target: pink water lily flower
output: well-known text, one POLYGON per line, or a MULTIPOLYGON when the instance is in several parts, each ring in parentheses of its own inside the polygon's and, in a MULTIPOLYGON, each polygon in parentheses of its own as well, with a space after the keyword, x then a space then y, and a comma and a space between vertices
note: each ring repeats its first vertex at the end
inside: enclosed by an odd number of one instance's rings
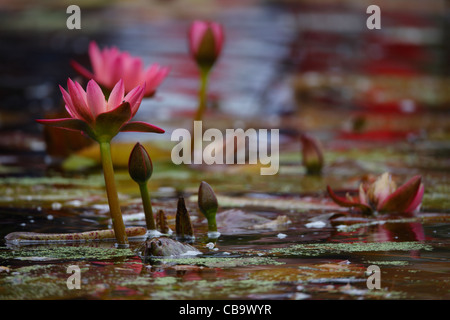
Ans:
POLYGON ((135 87, 125 96, 124 82, 120 79, 114 86, 107 101, 100 87, 94 80, 90 80, 85 91, 78 82, 68 79, 67 85, 68 91, 60 86, 61 93, 65 102, 65 107, 71 118, 49 119, 41 119, 36 121, 42 124, 69 130, 77 130, 85 133, 98 142, 103 142, 110 141, 119 131, 128 131, 147 132, 164 133, 163 129, 147 123, 139 121, 130 121, 138 110, 145 91, 145 85, 135 87))
POLYGON ((398 188, 389 173, 384 173, 373 183, 368 185, 360 184, 358 197, 356 199, 347 195, 346 198, 337 196, 328 185, 327 190, 334 202, 343 207, 351 207, 356 208, 369 215, 375 212, 384 213, 405 213, 407 214, 417 212, 420 208, 424 192, 424 186, 422 182, 421 176, 415 176, 398 188))
POLYGON ((191 54, 200 67, 211 68, 221 53, 224 41, 224 33, 222 25, 216 22, 213 22, 196 20, 191 25, 189 31, 189 46, 191 54))
POLYGON ((79 74, 88 79, 94 79, 98 84, 110 91, 121 78, 124 82, 125 92, 127 93, 137 86, 146 83, 146 88, 144 92, 144 97, 148 97, 154 95, 158 87, 167 76, 170 70, 168 67, 163 67, 155 63, 145 69, 142 59, 132 56, 127 52, 122 52, 115 47, 100 49, 96 43, 92 41, 89 46, 88 50, 93 72, 88 70, 75 61, 71 61, 71 65, 79 74))

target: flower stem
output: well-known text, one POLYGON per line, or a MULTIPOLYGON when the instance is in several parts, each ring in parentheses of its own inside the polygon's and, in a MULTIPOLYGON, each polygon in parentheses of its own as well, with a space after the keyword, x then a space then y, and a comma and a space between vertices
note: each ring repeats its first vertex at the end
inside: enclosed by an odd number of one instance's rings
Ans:
POLYGON ((214 214, 214 216, 207 218, 208 227, 208 231, 211 232, 217 232, 217 228, 216 217, 214 214))
POLYGON ((128 239, 126 234, 118 197, 114 176, 114 172, 111 154, 110 141, 100 142, 100 147, 101 159, 103 168, 105 183, 110 213, 116 238, 118 242, 119 247, 128 247, 128 239))
POLYGON ((146 225, 148 230, 156 230, 156 227, 153 215, 153 212, 150 198, 148 190, 147 183, 139 183, 139 186, 145 215, 146 225))
POLYGON ((197 111, 195 117, 194 121, 200 121, 203 119, 203 115, 206 109, 207 103, 207 89, 209 76, 210 68, 201 68, 200 71, 201 75, 200 80, 199 103, 197 111))

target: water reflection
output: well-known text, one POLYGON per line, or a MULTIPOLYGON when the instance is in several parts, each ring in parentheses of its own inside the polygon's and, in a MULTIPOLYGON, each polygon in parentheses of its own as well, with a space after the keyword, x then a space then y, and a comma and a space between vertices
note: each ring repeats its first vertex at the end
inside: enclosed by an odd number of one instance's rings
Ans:
POLYGON ((423 228, 422 224, 418 222, 412 223, 388 223, 381 225, 379 225, 377 231, 374 233, 373 238, 374 241, 425 241, 426 239, 423 228))

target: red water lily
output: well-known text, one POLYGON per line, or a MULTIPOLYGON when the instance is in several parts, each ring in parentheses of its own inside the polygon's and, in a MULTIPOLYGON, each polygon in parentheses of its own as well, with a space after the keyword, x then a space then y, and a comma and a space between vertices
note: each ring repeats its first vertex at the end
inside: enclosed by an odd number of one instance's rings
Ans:
POLYGON ((357 208, 366 214, 373 214, 374 212, 385 213, 410 213, 417 212, 420 208, 424 192, 424 186, 422 182, 421 176, 415 176, 398 188, 389 173, 383 173, 374 183, 368 184, 360 184, 358 197, 352 198, 348 194, 346 198, 337 196, 329 186, 327 186, 328 193, 335 203, 341 206, 357 208))
POLYGON ((145 91, 145 85, 135 87, 125 96, 124 82, 120 79, 115 85, 107 101, 100 87, 94 80, 90 80, 85 91, 78 82, 68 79, 67 85, 68 91, 60 86, 66 109, 71 117, 70 118, 48 119, 41 119, 36 121, 42 124, 69 130, 77 130, 82 132, 99 142, 109 141, 120 131, 128 131, 147 132, 164 133, 163 129, 147 123, 139 121, 130 121, 138 110, 145 91))
POLYGON ((132 56, 127 52, 122 52, 115 47, 100 49, 95 42, 91 42, 88 49, 93 72, 88 70, 75 61, 71 62, 73 68, 81 75, 88 79, 93 79, 104 88, 111 90, 121 78, 124 82, 125 92, 127 93, 137 86, 146 83, 146 88, 144 92, 144 97, 152 96, 158 87, 166 77, 171 69, 164 67, 154 63, 145 69, 142 59, 132 56))

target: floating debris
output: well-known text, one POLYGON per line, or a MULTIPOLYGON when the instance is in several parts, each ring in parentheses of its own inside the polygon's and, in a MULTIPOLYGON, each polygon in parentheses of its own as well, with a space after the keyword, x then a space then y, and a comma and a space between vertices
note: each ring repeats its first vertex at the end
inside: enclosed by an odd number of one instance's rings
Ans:
POLYGON ((322 221, 312 221, 314 222, 310 222, 304 225, 308 228, 323 228, 327 226, 326 222, 322 221))
POLYGON ((248 227, 251 229, 257 230, 258 229, 270 229, 274 230, 281 229, 285 229, 288 224, 292 223, 286 215, 281 215, 276 218, 276 219, 252 226, 248 227))
MULTIPOLYGON (((59 242, 81 242, 88 241, 111 240, 115 239, 115 235, 114 230, 111 229, 107 230, 97 230, 78 233, 46 233, 24 232, 13 232, 5 236, 5 241, 17 244, 20 243, 36 243, 59 242)), ((139 238, 145 236, 146 232, 146 229, 142 227, 130 227, 125 229, 127 236, 131 238, 139 238)))

